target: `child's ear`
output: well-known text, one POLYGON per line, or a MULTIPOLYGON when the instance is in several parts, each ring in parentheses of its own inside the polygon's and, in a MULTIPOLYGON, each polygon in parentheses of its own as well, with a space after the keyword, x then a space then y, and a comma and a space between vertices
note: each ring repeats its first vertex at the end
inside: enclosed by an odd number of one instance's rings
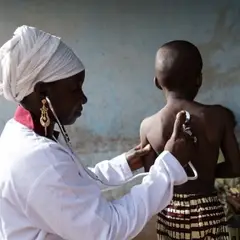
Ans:
POLYGON ((196 81, 197 84, 197 87, 200 88, 202 84, 202 72, 197 79, 197 83, 196 81))
POLYGON ((155 76, 153 80, 155 85, 158 89, 162 90, 162 87, 159 85, 158 80, 155 76))

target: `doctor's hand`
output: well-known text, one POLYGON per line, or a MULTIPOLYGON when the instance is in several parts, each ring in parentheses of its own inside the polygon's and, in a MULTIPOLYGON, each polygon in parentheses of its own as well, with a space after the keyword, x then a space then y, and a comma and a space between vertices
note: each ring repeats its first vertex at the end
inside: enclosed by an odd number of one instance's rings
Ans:
POLYGON ((177 114, 176 119, 174 125, 173 132, 171 137, 168 141, 165 146, 165 150, 169 151, 180 163, 183 166, 187 165, 189 161, 194 158, 194 154, 196 154, 196 144, 194 144, 194 140, 193 138, 183 131, 183 124, 185 123, 186 117, 185 113, 186 112, 182 111, 177 114))
POLYGON ((126 153, 125 154, 126 158, 131 169, 133 171, 143 167, 143 163, 141 157, 146 155, 151 151, 151 147, 150 144, 146 145, 143 149, 141 146, 141 144, 140 144, 126 153))

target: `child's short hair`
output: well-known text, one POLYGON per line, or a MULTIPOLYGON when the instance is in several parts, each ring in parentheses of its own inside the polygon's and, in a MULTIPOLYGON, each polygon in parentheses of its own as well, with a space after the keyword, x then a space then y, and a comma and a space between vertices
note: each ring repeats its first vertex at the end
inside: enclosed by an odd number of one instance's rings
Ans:
POLYGON ((187 41, 181 40, 177 40, 166 43, 162 46, 157 53, 156 58, 156 73, 159 85, 165 88, 170 91, 184 91, 184 89, 193 86, 194 82, 200 75, 202 70, 203 64, 201 55, 197 47, 191 43, 187 41))

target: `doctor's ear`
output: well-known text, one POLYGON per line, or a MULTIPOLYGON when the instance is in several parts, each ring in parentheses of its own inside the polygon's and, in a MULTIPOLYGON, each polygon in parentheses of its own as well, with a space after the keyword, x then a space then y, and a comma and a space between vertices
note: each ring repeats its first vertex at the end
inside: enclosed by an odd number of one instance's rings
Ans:
POLYGON ((46 96, 48 96, 48 92, 49 90, 46 83, 42 82, 38 82, 34 87, 34 92, 43 98, 46 96))

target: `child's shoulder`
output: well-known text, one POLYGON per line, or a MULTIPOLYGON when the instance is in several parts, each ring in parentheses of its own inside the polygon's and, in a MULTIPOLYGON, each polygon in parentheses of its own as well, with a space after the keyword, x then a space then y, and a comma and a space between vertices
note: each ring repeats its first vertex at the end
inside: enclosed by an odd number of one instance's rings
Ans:
POLYGON ((204 111, 205 115, 208 115, 215 119, 216 119, 221 122, 227 122, 236 125, 235 117, 233 111, 228 108, 224 106, 219 104, 211 105, 204 105, 202 104, 204 111))
MULTIPOLYGON (((150 116, 145 118, 141 123, 140 127, 140 131, 143 132, 147 133, 152 132, 158 132, 160 135, 161 131, 163 135, 164 132, 168 132, 171 127, 172 124, 169 123, 172 122, 172 118, 171 116, 172 114, 170 110, 164 107, 161 110, 150 116)), ((175 119, 174 117, 173 119, 175 119)))
POLYGON ((228 108, 224 106, 219 104, 214 104, 216 105, 203 105, 207 110, 214 111, 213 113, 223 114, 223 116, 231 117, 234 118, 234 113, 228 108))
POLYGON ((167 112, 165 108, 163 108, 154 114, 145 118, 144 120, 143 118, 141 125, 146 126, 152 125, 152 123, 157 121, 161 121, 163 120, 163 116, 167 117, 166 116, 166 112, 167 112))

